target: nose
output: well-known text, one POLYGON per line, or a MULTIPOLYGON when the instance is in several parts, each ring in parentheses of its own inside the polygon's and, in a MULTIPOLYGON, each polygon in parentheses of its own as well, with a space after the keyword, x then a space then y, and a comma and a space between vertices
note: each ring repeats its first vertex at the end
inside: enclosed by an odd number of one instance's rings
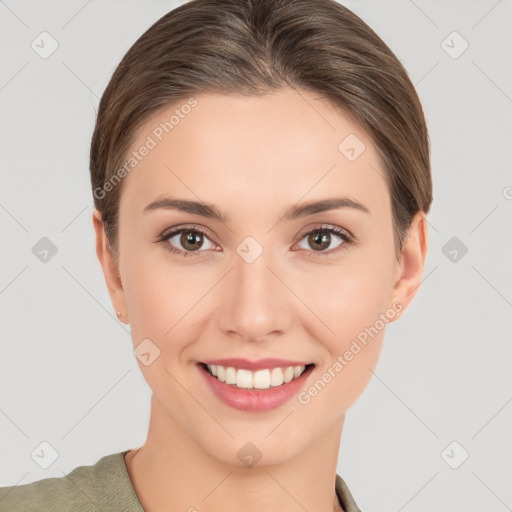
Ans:
POLYGON ((220 329, 228 336, 251 342, 261 342, 283 334, 289 329, 292 323, 292 312, 293 306, 290 302, 293 295, 283 282, 283 278, 276 269, 275 261, 268 257, 270 251, 265 251, 254 261, 249 263, 237 254, 234 257, 234 267, 224 281, 224 285, 220 291, 218 318, 220 329))

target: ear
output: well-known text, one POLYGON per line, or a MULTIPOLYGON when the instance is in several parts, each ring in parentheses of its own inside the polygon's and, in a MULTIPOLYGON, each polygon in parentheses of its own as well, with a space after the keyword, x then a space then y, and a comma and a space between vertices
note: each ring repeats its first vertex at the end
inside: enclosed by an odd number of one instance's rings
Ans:
MULTIPOLYGON (((422 280, 425 261, 428 249, 428 227, 425 213, 420 210, 414 217, 408 230, 406 238, 403 243, 400 263, 396 261, 396 272, 395 283, 392 294, 392 304, 396 303, 394 310, 403 312, 409 305, 418 290, 422 280)), ((390 322, 395 320, 402 315, 396 315, 390 322)))
POLYGON ((120 312, 122 315, 118 315, 118 319, 124 323, 129 323, 124 292, 117 263, 111 250, 109 244, 105 231, 101 212, 94 208, 93 215, 93 224, 96 236, 96 253, 103 270, 105 280, 112 304, 116 312, 120 312))

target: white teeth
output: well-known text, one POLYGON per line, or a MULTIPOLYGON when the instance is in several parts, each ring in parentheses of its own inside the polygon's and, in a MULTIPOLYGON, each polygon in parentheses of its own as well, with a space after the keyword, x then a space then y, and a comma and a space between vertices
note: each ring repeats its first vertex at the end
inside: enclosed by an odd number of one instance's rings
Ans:
POLYGON ((237 374, 236 369, 232 367, 228 367, 227 369, 226 367, 225 378, 225 382, 228 384, 236 384, 237 380, 237 374))
POLYGON ((283 374, 283 372, 281 368, 273 368, 270 373, 271 377, 271 381, 270 383, 272 387, 278 386, 284 383, 283 374))
POLYGON ((265 389, 269 388, 271 384, 271 378, 269 369, 258 370, 258 371, 254 372, 253 379, 253 387, 257 389, 265 389))
POLYGON ((236 382, 236 386, 240 388, 246 388, 248 389, 253 387, 253 375, 251 371, 244 369, 238 369, 237 374, 236 382))
POLYGON ((294 368, 292 367, 287 367, 284 373, 284 374, 283 378, 285 383, 287 383, 289 382, 293 379, 294 375, 294 368))
POLYGON ((237 369, 233 367, 224 367, 220 365, 206 365, 212 374, 219 380, 228 384, 233 384, 240 388, 247 389, 267 389, 271 387, 276 387, 289 382, 295 378, 299 377, 305 370, 305 366, 300 366, 280 368, 264 369, 253 372, 245 369, 237 369))

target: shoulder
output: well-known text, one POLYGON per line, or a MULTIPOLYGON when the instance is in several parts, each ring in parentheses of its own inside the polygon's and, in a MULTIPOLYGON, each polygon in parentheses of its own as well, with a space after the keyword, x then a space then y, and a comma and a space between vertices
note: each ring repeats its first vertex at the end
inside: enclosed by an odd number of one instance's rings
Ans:
POLYGON ((338 498, 345 512, 361 512, 361 510, 356 503, 347 485, 340 475, 336 473, 335 487, 338 498))
POLYGON ((0 488, 0 512, 24 512, 39 511, 65 512, 74 511, 93 512, 112 510, 123 510, 139 512, 143 510, 138 501, 127 472, 124 460, 124 452, 105 456, 93 465, 87 466, 79 466, 68 474, 61 477, 49 478, 26 484, 0 488))

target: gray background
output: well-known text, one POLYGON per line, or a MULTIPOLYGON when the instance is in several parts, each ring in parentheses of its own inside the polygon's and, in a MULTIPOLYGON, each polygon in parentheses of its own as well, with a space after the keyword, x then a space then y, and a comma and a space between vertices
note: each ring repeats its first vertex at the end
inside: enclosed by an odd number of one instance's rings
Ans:
MULTIPOLYGON (((511 221, 512 4, 511 0, 451 1, 414 0, 387 1, 358 0, 342 2, 364 19, 392 48, 409 72, 424 105, 430 131, 434 184, 434 203, 429 217, 430 245, 422 287, 402 320, 388 326, 381 361, 369 386, 346 416, 338 467, 363 511, 504 511, 512 508, 512 322, 511 221), (466 40, 469 48, 458 56, 466 40)), ((150 393, 133 356, 129 328, 116 320, 95 254, 91 217, 93 205, 88 173, 88 151, 99 98, 117 64, 136 38, 161 16, 179 4, 171 1, 0 1, 0 44, 3 49, 0 70, 1 183, 0 194, 1 244, 0 309, 0 485, 11 485, 62 475, 81 464, 93 464, 103 455, 142 445, 147 431, 150 393), (58 49, 44 60, 30 45, 45 30, 58 42, 58 49), (42 469, 31 455, 46 441, 60 454, 48 469, 42 469), (56 245, 57 253, 42 260, 43 236, 56 245)))

